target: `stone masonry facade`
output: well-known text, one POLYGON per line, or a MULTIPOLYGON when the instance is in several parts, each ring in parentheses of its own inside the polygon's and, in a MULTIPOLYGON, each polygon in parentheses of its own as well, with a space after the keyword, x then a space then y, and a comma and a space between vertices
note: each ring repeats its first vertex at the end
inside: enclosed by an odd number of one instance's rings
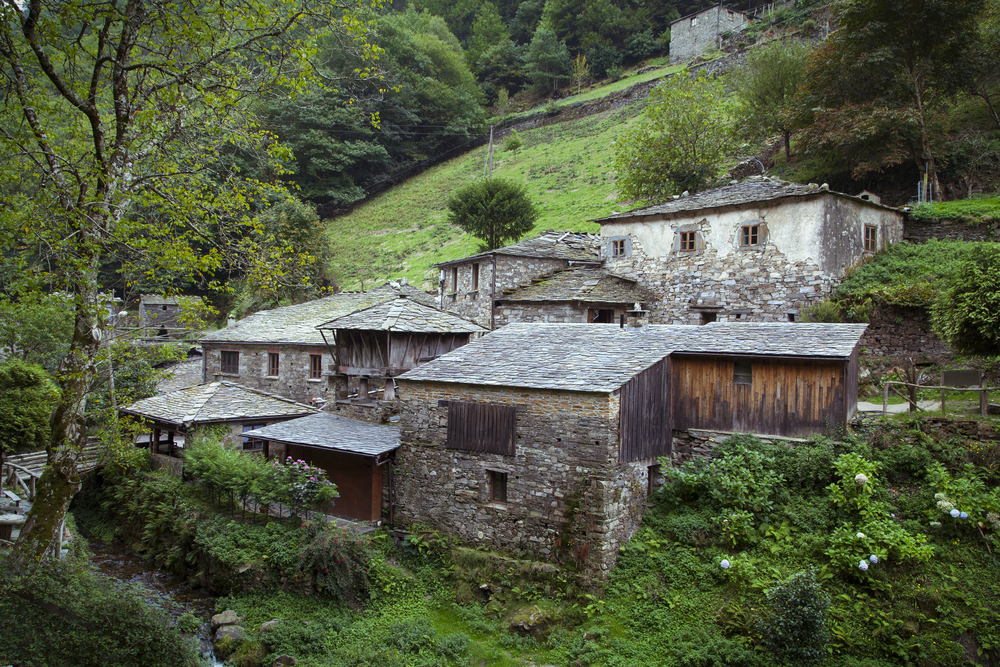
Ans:
POLYGON ((586 305, 570 303, 541 303, 507 302, 497 304, 495 321, 497 328, 513 322, 581 323, 587 323, 588 309, 586 305))
POLYGON ((749 25, 749 20, 743 13, 719 6, 715 6, 673 22, 670 27, 670 63, 675 64, 692 60, 704 53, 720 46, 719 36, 724 33, 741 31, 749 25))
MULTIPOLYGON (((471 320, 489 329, 490 323, 491 294, 493 274, 493 261, 489 256, 443 268, 439 286, 440 308, 471 320), (474 289, 474 273, 478 269, 478 288, 474 289)), ((501 295, 504 290, 527 284, 534 279, 568 265, 568 260, 504 255, 496 255, 496 296, 501 295)))
POLYGON ((618 464, 618 395, 608 394, 461 385, 401 380, 398 400, 401 404, 401 444, 395 469, 397 518, 405 524, 426 523, 461 537, 466 542, 549 560, 576 563, 585 575, 602 581, 615 562, 619 546, 627 542, 638 527, 645 505, 650 473, 655 460, 618 464), (438 401, 457 400, 523 406, 517 416, 515 456, 446 449, 448 408, 438 401), (507 474, 507 503, 490 502, 490 471, 507 474))
POLYGON ((289 344, 269 345, 238 343, 212 343, 204 342, 204 382, 228 380, 247 387, 283 396, 302 403, 310 403, 311 399, 317 398, 332 401, 334 397, 332 392, 328 394, 328 381, 332 359, 326 346, 310 345, 293 345, 289 344), (221 356, 222 351, 239 352, 238 374, 222 373, 221 356), (310 379, 311 355, 320 355, 322 374, 319 379, 310 379), (278 372, 276 376, 269 375, 269 356, 272 352, 278 354, 278 372))
POLYGON ((862 345, 869 355, 876 357, 904 357, 919 361, 929 360, 937 362, 948 360, 953 356, 953 352, 948 344, 936 336, 931 329, 929 313, 926 308, 898 306, 877 305, 872 308, 869 319, 869 326, 862 339, 862 345))

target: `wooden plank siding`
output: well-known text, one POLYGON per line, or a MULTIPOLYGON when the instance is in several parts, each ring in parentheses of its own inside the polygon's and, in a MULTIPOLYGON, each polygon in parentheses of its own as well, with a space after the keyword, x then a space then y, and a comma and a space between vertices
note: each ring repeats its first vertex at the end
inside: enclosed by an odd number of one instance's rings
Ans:
POLYGON ((622 386, 620 395, 619 462, 624 463, 670 455, 672 442, 671 405, 670 397, 671 387, 670 358, 665 358, 634 377, 622 386))
POLYGON ((795 437, 824 431, 827 425, 838 429, 846 422, 850 372, 848 361, 832 361, 686 356, 675 354, 672 359, 672 396, 673 428, 747 432, 795 437), (752 384, 737 384, 733 381, 736 360, 751 362, 752 384))
POLYGON ((436 358, 468 343, 469 333, 415 333, 393 332, 390 336, 390 343, 389 368, 394 369, 410 370, 427 361, 436 358))
POLYGON ((328 480, 336 484, 340 495, 324 511, 339 517, 368 521, 377 521, 381 519, 382 509, 382 469, 376 463, 374 458, 314 447, 310 447, 288 444, 286 451, 287 455, 295 459, 303 460, 326 471, 328 480))
POLYGON ((469 333, 423 333, 356 330, 336 330, 337 364, 339 371, 353 375, 397 375, 417 367, 421 363, 440 356, 466 344, 469 339, 469 333))
POLYGON ((516 407, 511 405, 501 405, 477 402, 452 401, 448 401, 448 419, 446 441, 446 448, 477 452, 493 453, 510 456, 515 456, 516 424, 516 407))
POLYGON ((845 370, 847 375, 846 382, 847 389, 845 397, 845 421, 854 418, 857 410, 859 387, 859 354, 860 344, 854 348, 845 370))

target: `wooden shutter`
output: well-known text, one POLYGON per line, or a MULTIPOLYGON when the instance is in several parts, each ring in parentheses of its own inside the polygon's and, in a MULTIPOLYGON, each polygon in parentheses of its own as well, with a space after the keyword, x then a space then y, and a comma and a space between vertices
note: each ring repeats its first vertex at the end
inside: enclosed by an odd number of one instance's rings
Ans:
POLYGON ((449 401, 446 448, 478 452, 491 453, 513 456, 515 452, 516 424, 516 406, 471 402, 449 401))
POLYGON ((670 417, 670 372, 669 359, 664 359, 633 378, 622 387, 620 406, 620 443, 619 462, 624 463, 670 455, 672 442, 672 421, 670 417))

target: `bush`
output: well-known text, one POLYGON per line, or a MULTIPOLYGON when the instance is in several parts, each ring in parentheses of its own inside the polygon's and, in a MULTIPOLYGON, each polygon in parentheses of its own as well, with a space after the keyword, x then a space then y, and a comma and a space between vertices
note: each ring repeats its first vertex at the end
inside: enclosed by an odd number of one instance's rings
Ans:
POLYGON ((703 628, 694 627, 686 629, 671 642, 671 649, 677 665, 681 667, 754 667, 763 663, 753 650, 737 639, 722 637, 703 628))
POLYGON ((814 570, 810 569, 793 575, 766 592, 768 612, 759 625, 764 647, 774 655, 797 664, 809 664, 819 662, 828 656, 824 646, 830 637, 826 627, 826 619, 831 600, 818 584, 814 570))
POLYGON ((621 52, 613 46, 600 42, 595 42, 587 51, 585 55, 592 74, 597 78, 611 77, 611 70, 616 69, 620 78, 620 68, 623 56, 621 52))
POLYGON ((661 50, 661 44, 654 35, 652 28, 642 32, 634 33, 627 38, 623 45, 624 57, 631 62, 640 61, 661 50))

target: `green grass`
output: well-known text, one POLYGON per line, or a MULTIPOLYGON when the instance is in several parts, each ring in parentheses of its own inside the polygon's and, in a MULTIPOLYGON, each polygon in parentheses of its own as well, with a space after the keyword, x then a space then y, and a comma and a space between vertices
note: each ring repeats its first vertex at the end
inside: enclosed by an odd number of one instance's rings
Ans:
POLYGON ((990 224, 1000 222, 1000 197, 992 197, 988 198, 977 198, 920 205, 914 208, 910 214, 911 219, 923 222, 933 222, 947 220, 961 221, 971 224, 990 224))
MULTIPOLYGON (((404 276, 422 288, 432 288, 436 277, 432 264, 477 253, 478 240, 448 223, 446 203, 449 194, 464 184, 483 175, 488 150, 482 146, 458 158, 432 168, 378 196, 346 215, 327 221, 327 230, 336 262, 332 269, 345 289, 366 288, 384 280, 404 276)), ((493 173, 525 184, 542 214, 531 235, 550 229, 598 232, 599 225, 587 221, 620 210, 610 164, 616 137, 639 118, 645 103, 636 104, 569 122, 520 132, 525 146, 515 154, 495 147, 493 173)))
POLYGON ((622 91, 632 86, 668 76, 676 73, 684 69, 685 65, 676 65, 672 66, 660 66, 653 70, 639 74, 637 69, 626 72, 620 80, 589 88, 585 88, 578 94, 561 99, 555 102, 555 106, 562 107, 581 102, 589 101, 602 98, 614 93, 622 91))

